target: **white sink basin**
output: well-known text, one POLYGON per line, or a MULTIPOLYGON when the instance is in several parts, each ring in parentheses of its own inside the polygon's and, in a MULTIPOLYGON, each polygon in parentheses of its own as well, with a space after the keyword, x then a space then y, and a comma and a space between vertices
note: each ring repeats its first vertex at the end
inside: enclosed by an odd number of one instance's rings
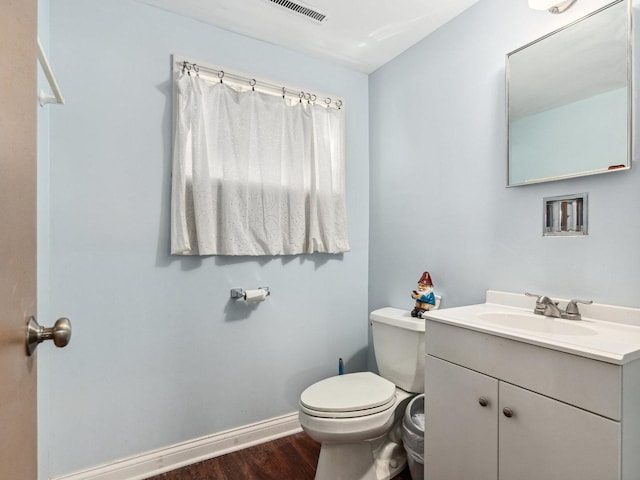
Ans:
MULTIPOLYGON (((533 314, 536 299, 520 294, 487 290, 486 303, 427 311, 426 315, 427 321, 434 321, 561 351, 619 365, 640 359, 640 308, 634 308, 594 303, 589 305, 580 305, 582 320, 576 321, 533 314)), ((556 299, 560 309, 565 310, 568 300, 556 299)), ((426 332, 429 336, 428 322, 426 332)))
POLYGON ((525 330, 531 332, 555 335, 566 335, 577 336, 596 335, 598 331, 570 320, 546 317, 540 315, 503 312, 483 312, 478 314, 478 318, 483 321, 496 326, 521 330, 525 330))

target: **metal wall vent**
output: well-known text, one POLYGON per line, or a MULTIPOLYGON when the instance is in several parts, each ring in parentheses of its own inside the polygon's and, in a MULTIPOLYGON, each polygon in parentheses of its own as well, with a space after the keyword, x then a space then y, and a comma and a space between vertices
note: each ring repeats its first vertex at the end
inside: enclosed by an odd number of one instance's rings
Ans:
POLYGON ((310 8, 304 6, 298 3, 288 0, 268 0, 271 2, 291 10, 295 12, 306 16, 319 22, 322 22, 327 16, 310 8))

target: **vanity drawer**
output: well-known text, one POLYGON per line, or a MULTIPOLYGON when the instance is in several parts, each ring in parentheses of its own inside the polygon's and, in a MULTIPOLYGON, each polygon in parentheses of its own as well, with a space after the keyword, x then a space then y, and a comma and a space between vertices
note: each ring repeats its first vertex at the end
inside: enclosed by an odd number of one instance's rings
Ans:
POLYGON ((467 329, 438 322, 427 319, 425 348, 427 354, 482 373, 521 387, 615 420, 621 421, 622 367, 604 362, 467 329))

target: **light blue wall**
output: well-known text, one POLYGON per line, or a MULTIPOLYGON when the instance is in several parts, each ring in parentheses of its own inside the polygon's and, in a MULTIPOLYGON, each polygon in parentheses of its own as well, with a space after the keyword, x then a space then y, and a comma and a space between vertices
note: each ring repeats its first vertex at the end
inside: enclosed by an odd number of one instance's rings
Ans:
POLYGON ((296 411, 300 392, 314 381, 337 373, 338 357, 343 357, 348 371, 366 369, 367 330, 368 204, 368 132, 368 76, 127 0, 63 0, 50 3, 51 60, 67 103, 62 107, 51 107, 50 235, 49 248, 50 278, 50 317, 69 316, 73 323, 73 339, 67 349, 51 352, 48 378, 41 398, 49 399, 52 416, 44 431, 50 475, 56 476, 216 432, 296 411), (171 56, 174 52, 289 84, 343 96, 347 106, 347 195, 351 252, 341 256, 319 255, 272 258, 187 258, 169 256, 170 155, 171 149, 171 56), (254 308, 229 300, 231 287, 255 288, 269 285, 273 295, 254 308))
POLYGON ((125 0, 61 0, 51 6, 51 57, 68 105, 51 108, 50 240, 40 264, 50 265, 50 319, 67 314, 74 322, 74 339, 65 351, 52 351, 40 398, 50 399, 51 418, 43 432, 49 475, 57 475, 296 410, 299 391, 313 381, 334 373, 337 356, 346 358, 348 371, 365 368, 367 310, 386 305, 411 308, 410 294, 423 270, 430 270, 444 307, 482 301, 487 288, 589 298, 602 302, 639 306, 640 225, 640 172, 637 167, 628 172, 505 189, 504 54, 596 8, 592 2, 579 2, 561 17, 530 11, 525 1, 484 0, 369 77, 364 75, 125 0), (345 96, 347 101, 348 201, 352 251, 341 258, 308 256, 273 259, 171 258, 168 254, 169 157, 170 153, 170 53, 176 53, 345 96), (586 238, 542 238, 542 197, 587 191, 590 196, 590 235, 586 238), (230 287, 270 285, 273 296, 249 312, 227 300, 230 287))
POLYGON ((424 269, 431 272, 436 292, 443 296, 443 308, 483 301, 486 289, 538 292, 559 297, 573 297, 636 307, 640 306, 640 214, 640 169, 637 165, 630 171, 506 189, 504 64, 505 54, 597 8, 596 2, 578 2, 562 16, 529 10, 525 0, 483 0, 370 76, 370 272, 370 309, 386 305, 409 308, 412 304, 409 295, 424 269), (542 238, 542 198, 548 196, 582 192, 589 193, 589 236, 584 238, 542 238))

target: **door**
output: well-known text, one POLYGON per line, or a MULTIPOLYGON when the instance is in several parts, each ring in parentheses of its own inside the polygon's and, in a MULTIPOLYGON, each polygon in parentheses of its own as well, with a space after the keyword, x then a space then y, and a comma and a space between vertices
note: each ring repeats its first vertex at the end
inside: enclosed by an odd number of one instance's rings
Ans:
POLYGON ((498 464, 498 380, 428 355, 426 356, 425 413, 426 422, 425 433, 425 480, 497 480, 498 464))
POLYGON ((25 345, 25 325, 30 315, 35 315, 36 303, 36 96, 37 81, 36 18, 37 7, 36 0, 0 0, 0 56, 2 63, 0 74, 0 407, 0 478, 30 480, 37 478, 36 397, 36 356, 27 357, 25 345))
POLYGON ((616 480, 620 478, 621 427, 620 423, 500 381, 499 468, 501 480, 616 480), (503 413, 503 408, 511 409, 507 418, 503 413))

